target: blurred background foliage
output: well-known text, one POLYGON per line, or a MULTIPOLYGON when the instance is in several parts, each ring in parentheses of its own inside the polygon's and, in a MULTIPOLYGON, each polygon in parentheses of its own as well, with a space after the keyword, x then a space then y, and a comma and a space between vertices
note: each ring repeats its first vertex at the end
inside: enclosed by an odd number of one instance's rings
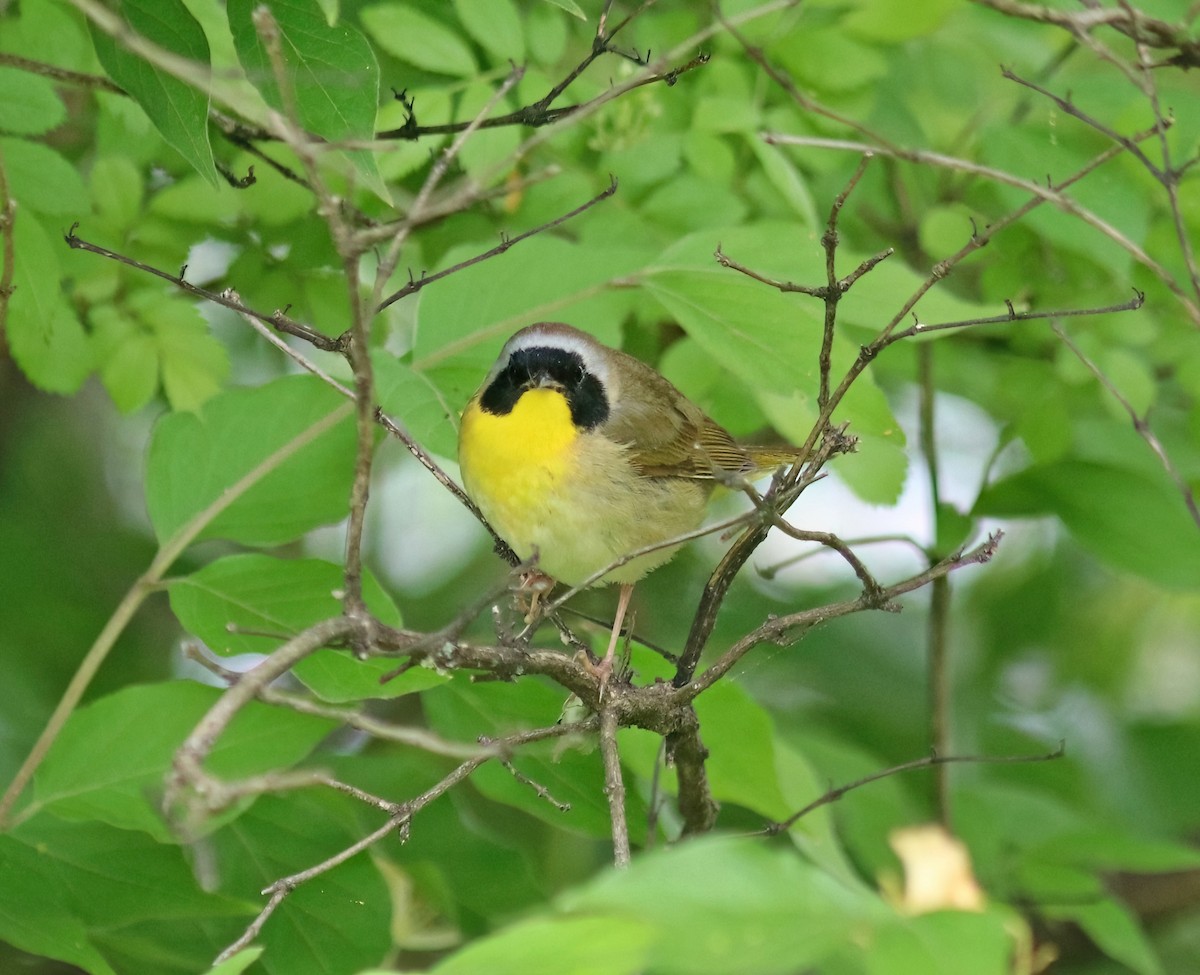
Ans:
MULTIPOLYGON (((1143 48, 1111 26, 1083 35, 964 0, 707 4, 613 4, 608 25, 635 16, 554 105, 596 103, 549 126, 482 129, 468 139, 409 239, 385 294, 563 215, 618 181, 616 194, 577 217, 389 306, 372 325, 379 401, 452 470, 457 414, 508 335, 531 320, 566 320, 648 360, 735 434, 803 440, 814 421, 822 306, 717 266, 715 249, 773 279, 823 285, 825 220, 862 154, 819 139, 868 144, 878 150, 840 215, 839 273, 894 247, 839 305, 834 383, 938 263, 1031 198, 1029 189, 973 170, 975 165, 1054 190, 1123 137, 1172 123, 1064 190, 1071 206, 1038 206, 956 266, 914 310, 924 325, 1022 312, 1105 308, 1145 293, 1140 310, 1058 319, 1070 345, 1042 318, 943 331, 888 347, 835 414, 861 441, 791 512, 794 523, 865 542, 858 551, 884 582, 901 578, 1001 525, 1008 532, 994 561, 951 577, 948 625, 949 737, 956 755, 1065 755, 1050 762, 953 765, 947 811, 988 900, 982 912, 909 912, 894 831, 940 817, 932 773, 899 774, 850 793, 773 840, 735 838, 786 818, 827 789, 930 752, 929 592, 904 598, 904 613, 868 613, 818 626, 792 647, 761 646, 696 703, 720 816, 717 836, 669 847, 679 823, 668 802, 649 825, 649 806, 674 787, 649 732, 620 733, 636 856, 630 872, 612 873, 600 759, 587 742, 523 748, 515 766, 572 808, 564 813, 493 762, 418 815, 405 844, 393 837, 293 893, 227 971, 651 972, 939 972, 1192 973, 1200 960, 1200 528, 1186 500, 1200 480, 1200 177, 1195 5, 1169 0, 1103 8, 1168 23, 1176 34, 1143 48), (601 97, 662 57, 668 71, 702 53, 709 57, 675 79, 601 97), (922 397, 931 410, 937 479, 922 448, 922 397)), ((4 233, 5 308, 0 421, 0 781, 13 780, 87 651, 142 579, 135 607, 0 839, 0 968, 34 972, 201 972, 254 918, 265 885, 330 856, 380 825, 380 813, 344 795, 303 789, 236 805, 195 844, 180 844, 156 809, 172 753, 217 695, 214 678, 180 654, 188 638, 244 667, 288 633, 336 612, 354 435, 345 421, 175 550, 181 531, 223 483, 337 408, 337 400, 232 313, 131 266, 65 246, 65 231, 202 286, 338 336, 348 325, 347 280, 296 153, 254 130, 280 96, 246 3, 23 0, 0 5, 0 194, 16 206, 4 233), (130 50, 127 27, 157 47, 130 50)), ((304 125, 327 140, 364 142, 374 132, 470 121, 518 63, 526 72, 490 114, 535 104, 589 54, 602 11, 598 0, 296 0, 270 4, 293 49, 295 96, 304 125)), ((368 602, 384 622, 441 627, 503 577, 483 530, 394 440, 381 441, 367 526, 368 602)), ((326 650, 298 671, 293 687, 461 742, 554 724, 566 693, 539 679, 490 684, 419 669, 380 689, 381 665, 326 650)), ((324 719, 256 704, 227 733, 212 764, 225 775, 307 764, 398 802, 436 784, 458 760, 347 731, 324 719)), ((838 559, 771 537, 739 577, 708 647, 713 655, 772 615, 853 597, 854 575, 838 559)), ((403 218, 452 134, 435 132, 324 154, 320 173, 360 225, 403 218)), ((670 649, 681 647, 703 580, 724 544, 698 542, 637 589, 638 632, 670 649)), ((637 680, 671 676, 661 659, 635 646, 637 680)), ((575 604, 604 617, 613 595, 601 590, 575 604)), ((345 380, 341 358, 303 350, 345 380)))

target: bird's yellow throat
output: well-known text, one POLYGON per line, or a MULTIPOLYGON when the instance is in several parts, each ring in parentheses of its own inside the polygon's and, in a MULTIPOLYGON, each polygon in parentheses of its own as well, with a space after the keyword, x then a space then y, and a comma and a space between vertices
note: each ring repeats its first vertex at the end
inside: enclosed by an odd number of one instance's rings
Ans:
POLYGON ((547 489, 546 481, 557 481, 564 472, 571 446, 578 436, 566 398, 560 390, 547 388, 534 388, 523 393, 508 414, 492 414, 484 411, 476 402, 463 414, 462 423, 460 460, 477 486, 493 496, 521 496, 547 489))

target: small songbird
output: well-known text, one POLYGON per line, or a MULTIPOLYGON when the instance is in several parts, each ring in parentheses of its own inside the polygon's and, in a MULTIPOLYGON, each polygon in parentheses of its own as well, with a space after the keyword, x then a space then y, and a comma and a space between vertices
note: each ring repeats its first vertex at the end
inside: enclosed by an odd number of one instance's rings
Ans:
MULTIPOLYGON (((465 489, 494 529, 523 561, 536 557, 537 571, 570 586, 580 585, 628 553, 675 538, 700 526, 714 488, 739 476, 766 472, 793 461, 794 449, 741 445, 653 368, 565 323, 539 322, 513 334, 463 413, 459 438, 459 461, 465 489)), ((676 544, 655 549, 613 568, 591 584, 620 586, 617 611, 606 655, 596 669, 603 687, 611 674, 615 650, 634 583, 669 560, 680 546, 676 544)))

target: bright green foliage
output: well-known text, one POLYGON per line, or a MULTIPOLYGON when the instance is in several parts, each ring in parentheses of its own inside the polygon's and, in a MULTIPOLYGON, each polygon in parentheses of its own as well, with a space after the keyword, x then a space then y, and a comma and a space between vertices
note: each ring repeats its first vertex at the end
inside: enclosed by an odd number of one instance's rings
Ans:
MULTIPOLYGON (((1108 25, 1073 34, 962 0, 724 0, 720 24, 708 3, 577 0, 25 0, 0 6, 0 530, 0 785, 13 780, 50 720, 53 733, 0 833, 0 971, 143 975, 342 975, 410 972, 575 975, 1020 975, 1045 970, 1073 975, 1190 975, 1197 970, 1200 908, 1184 882, 1200 868, 1200 523, 1189 500, 1200 488, 1200 129, 1194 5, 1146 0, 1145 70, 1133 39, 1108 25), (343 640, 306 656, 271 686, 306 709, 251 700, 212 740, 204 772, 248 788, 206 811, 181 778, 181 745, 229 701, 226 686, 310 627, 342 614, 358 443, 354 403, 321 376, 355 387, 347 360, 288 334, 298 366, 227 306, 240 301, 268 324, 277 311, 332 341, 363 315, 376 404, 454 477, 458 415, 510 333, 536 320, 568 321, 652 364, 740 439, 805 444, 823 410, 854 442, 786 515, 795 530, 837 533, 886 587, 1004 528, 996 559, 949 576, 945 721, 954 755, 1055 759, 945 764, 949 819, 983 897, 966 909, 914 910, 896 833, 946 812, 929 768, 900 772, 830 798, 826 792, 931 754, 930 589, 916 586, 880 611, 843 613, 863 589, 847 561, 816 545, 762 545, 730 588, 697 674, 769 618, 827 607, 799 628, 757 645, 695 699, 707 791, 720 807, 713 836, 683 837, 687 783, 648 721, 616 734, 633 862, 615 871, 605 760, 586 707, 519 657, 502 671, 454 669, 458 649, 512 643, 526 626, 482 529, 393 439, 378 433, 363 533, 361 599, 378 623, 410 633, 424 666, 343 640), (346 853, 378 830, 378 840, 294 887, 243 949, 216 965, 269 900, 263 889, 346 853), (603 7, 614 48, 590 60, 603 7), (525 110, 524 117, 462 136, 465 124, 525 110), (185 643, 216 659, 209 673, 178 652, 185 643), (360 730, 372 720, 405 728, 390 740, 360 730)), ((705 581, 730 540, 707 538, 637 586, 630 661, 635 684, 666 695, 705 581)), ((563 620, 578 640, 603 650, 612 595, 581 593, 563 620)), ((545 624, 531 646, 575 656, 545 624)), ((748 507, 726 491, 715 518, 748 507)), ((1091 5, 1053 4, 1062 16, 1091 16, 1091 5)))
POLYGON ((338 519, 348 488, 353 444, 348 405, 336 394, 307 377, 287 377, 255 390, 231 389, 209 402, 201 414, 173 413, 160 419, 149 448, 147 467, 147 506, 159 538, 165 540, 196 527, 201 537, 225 538, 263 546, 294 540, 312 527, 338 519), (301 473, 328 472, 304 485, 301 473))
POLYGON ((97 56, 111 79, 135 99, 168 143, 215 187, 217 183, 207 126, 209 101, 197 84, 202 81, 209 62, 209 47, 202 28, 181 0, 121 0, 116 6, 118 31, 107 25, 90 24, 97 56), (159 64, 125 48, 117 38, 121 34, 138 37, 177 59, 159 64), (179 77, 185 65, 192 77, 179 77))
MULTIPOLYGON (((265 6, 253 0, 233 0, 227 6, 229 25, 240 60, 248 78, 274 110, 295 116, 302 128, 330 141, 365 140, 372 136, 378 100, 379 72, 373 50, 359 31, 345 25, 330 26, 316 3, 305 0, 286 0, 265 6), (272 39, 271 29, 254 22, 255 10, 269 12, 278 36, 272 39)), ((356 150, 346 153, 370 189, 387 197, 376 170, 373 155, 356 150)))

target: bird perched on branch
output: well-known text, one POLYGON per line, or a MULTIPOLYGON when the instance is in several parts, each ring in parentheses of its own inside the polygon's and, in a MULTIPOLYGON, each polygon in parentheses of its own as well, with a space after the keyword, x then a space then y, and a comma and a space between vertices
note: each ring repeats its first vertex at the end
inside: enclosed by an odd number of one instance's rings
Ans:
POLYGON ((634 583, 669 560, 683 543, 670 541, 700 526, 715 486, 774 469, 795 460, 794 449, 741 445, 658 372, 627 353, 606 346, 571 325, 543 321, 513 334, 462 415, 458 456, 465 489, 496 532, 522 560, 535 559, 538 573, 569 586, 619 584, 618 606, 606 654, 594 670, 603 688, 611 675, 614 655, 634 583), (626 559, 649 546, 659 547, 626 559))

